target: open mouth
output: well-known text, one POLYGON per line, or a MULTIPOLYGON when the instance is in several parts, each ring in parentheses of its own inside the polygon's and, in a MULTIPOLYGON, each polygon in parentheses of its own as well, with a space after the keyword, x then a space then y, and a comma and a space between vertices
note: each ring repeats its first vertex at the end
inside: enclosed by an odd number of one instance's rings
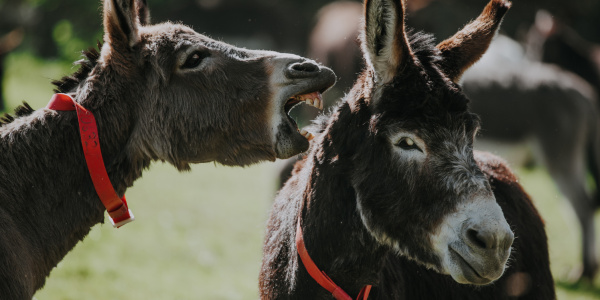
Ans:
POLYGON ((300 94, 290 97, 287 101, 284 106, 284 111, 290 123, 294 125, 297 131, 309 141, 315 138, 313 134, 303 129, 301 131, 298 127, 297 123, 290 117, 289 113, 293 107, 301 103, 307 104, 321 110, 323 109, 323 104, 322 91, 315 91, 307 93, 300 94))

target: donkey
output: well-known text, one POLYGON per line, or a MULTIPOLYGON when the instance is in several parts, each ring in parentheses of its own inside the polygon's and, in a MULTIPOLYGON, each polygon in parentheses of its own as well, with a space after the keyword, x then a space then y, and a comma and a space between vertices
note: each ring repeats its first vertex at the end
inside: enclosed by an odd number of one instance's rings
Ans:
MULTIPOLYGON (((120 197, 154 160, 166 161, 180 170, 188 170, 190 164, 213 161, 227 165, 247 165, 261 161, 289 157, 307 149, 309 143, 286 113, 301 101, 320 107, 320 93, 335 83, 335 76, 331 70, 299 56, 266 51, 253 51, 234 47, 208 38, 183 25, 171 23, 148 25, 149 14, 144 0, 104 0, 104 42, 100 52, 90 51, 77 73, 56 82, 58 92, 68 94, 77 104, 95 115, 102 148, 103 165, 116 194, 120 197)), ((36 290, 42 287, 51 270, 90 230, 95 224, 103 222, 105 209, 99 198, 87 168, 75 112, 46 109, 33 110, 26 105, 18 109, 16 117, 6 116, 0 130, 0 290, 1 299, 31 299, 36 290)))
POLYGON ((364 7, 365 21, 362 37, 362 47, 367 67, 350 92, 328 118, 322 118, 308 155, 298 166, 276 198, 267 226, 259 283, 261 299, 330 299, 332 294, 338 299, 350 299, 350 295, 366 299, 372 285, 376 286, 387 255, 400 255, 443 274, 448 274, 458 283, 482 285, 491 283, 503 274, 514 237, 500 207, 496 202, 489 183, 473 156, 472 143, 479 127, 479 118, 468 111, 468 101, 457 83, 464 71, 485 53, 511 3, 501 0, 491 0, 480 17, 450 38, 435 47, 429 35, 407 33, 404 24, 404 6, 402 1, 384 0, 367 0, 364 7))
MULTIPOLYGON (((576 73, 572 74, 558 67, 528 58, 527 53, 519 43, 503 35, 499 35, 478 64, 466 72, 462 79, 463 91, 473 100, 470 105, 471 110, 482 118, 482 129, 475 147, 507 155, 504 149, 510 149, 511 163, 522 163, 523 157, 529 158, 533 151, 535 162, 546 166, 559 189, 571 203, 578 217, 582 232, 583 278, 593 278, 597 272, 598 264, 596 242, 596 235, 594 231, 594 213, 600 205, 599 192, 589 192, 586 186, 587 171, 591 174, 598 188, 600 175, 598 123, 600 119, 597 98, 600 82, 594 74, 600 74, 600 67, 594 72, 594 65, 600 66, 600 59, 594 60, 598 48, 582 41, 568 30, 556 25, 539 26, 554 20, 541 21, 538 13, 536 24, 529 35, 530 44, 535 44, 538 54, 545 62, 553 62, 576 73), (587 62, 571 64, 573 60, 577 62, 587 62)), ((357 57, 342 63, 330 59, 344 57, 339 55, 344 47, 359 48, 352 43, 336 44, 321 43, 319 37, 328 29, 317 25, 312 33, 309 46, 322 62, 332 66, 340 78, 353 77, 357 70, 336 67, 340 65, 351 66, 356 64, 357 57)), ((344 6, 336 5, 337 11, 324 8, 317 24, 326 24, 337 18, 336 14, 346 15, 355 11, 359 3, 343 2, 344 6)), ((294 163, 289 162, 280 173, 280 183, 288 179, 294 163)), ((344 81, 339 81, 335 89, 344 90, 344 81)), ((358 36, 358 32, 348 35, 352 37, 358 36)), ((525 257, 525 261, 536 257, 525 257)), ((355 19, 360 17, 355 13, 355 19)))

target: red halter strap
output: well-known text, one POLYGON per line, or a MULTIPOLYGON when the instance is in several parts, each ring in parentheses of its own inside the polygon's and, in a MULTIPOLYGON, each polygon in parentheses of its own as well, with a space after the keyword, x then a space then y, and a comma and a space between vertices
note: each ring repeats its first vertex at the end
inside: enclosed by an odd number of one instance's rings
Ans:
MULTIPOLYGON (((296 234, 296 247, 301 260, 305 268, 313 279, 320 285, 327 290, 338 300, 352 300, 352 298, 340 287, 335 284, 324 272, 319 269, 310 257, 305 246, 302 229, 301 230, 300 218, 298 218, 296 234)), ((364 286, 357 297, 357 300, 367 300, 372 286, 370 285, 364 286)))
POLYGON ((128 207, 125 197, 119 198, 111 183, 106 170, 101 152, 97 126, 96 121, 92 113, 83 107, 68 95, 64 94, 54 94, 46 108, 58 111, 76 111, 78 118, 79 127, 82 146, 87 165, 93 184, 98 195, 107 210, 111 222, 114 227, 118 228, 134 220, 134 216, 128 207))

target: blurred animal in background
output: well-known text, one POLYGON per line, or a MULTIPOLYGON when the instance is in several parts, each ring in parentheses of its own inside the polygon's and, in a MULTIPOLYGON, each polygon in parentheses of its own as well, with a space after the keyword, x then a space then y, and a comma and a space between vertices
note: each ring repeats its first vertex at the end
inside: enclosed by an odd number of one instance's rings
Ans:
POLYGON ((562 68, 578 75, 589 83, 598 91, 600 91, 600 45, 589 41, 585 39, 577 32, 572 28, 551 15, 546 10, 540 10, 536 15, 535 24, 528 30, 525 40, 526 55, 533 60, 557 65, 562 68))
MULTIPOLYGON (((13 300, 30 299, 44 284, 49 273, 77 243, 85 237, 93 226, 104 221, 105 207, 98 197, 101 193, 120 197, 153 161, 166 161, 182 171, 190 169, 190 164, 214 161, 227 165, 242 166, 262 161, 289 157, 307 149, 309 143, 286 113, 291 106, 309 99, 316 99, 335 82, 335 75, 331 70, 299 56, 268 51, 256 51, 239 48, 208 38, 183 25, 169 22, 150 26, 146 0, 105 0, 103 7, 105 36, 101 51, 89 50, 76 73, 55 82, 57 92, 68 94, 73 100, 65 104, 74 108, 73 101, 95 115, 99 130, 91 132, 89 115, 47 108, 34 111, 26 104, 18 109, 15 117, 5 115, 0 128, 0 298, 13 300), (86 166, 89 148, 98 147, 102 145, 100 168, 108 174, 103 179, 111 182, 110 191, 97 192, 94 172, 86 166), (83 125, 80 133, 77 118, 83 125)), ((109 215, 129 209, 123 200, 109 215)))
MULTIPOLYGON (((537 12, 542 9, 547 11, 562 24, 572 28, 586 39, 596 43, 600 43, 600 2, 593 0, 570 1, 556 0, 530 0, 521 2, 512 8, 510 17, 503 22, 502 31, 511 38, 521 40, 535 21, 537 12)), ((481 0, 420 0, 418 5, 408 12, 410 25, 416 28, 421 28, 428 32, 433 32, 437 35, 446 36, 453 34, 453 29, 462 25, 465 18, 477 11, 481 0)))
POLYGON ((466 93, 473 99, 472 109, 482 117, 483 123, 482 138, 510 144, 527 144, 537 163, 544 165, 562 193, 570 201, 579 221, 582 232, 582 268, 572 276, 593 279, 599 268, 594 216, 600 205, 600 195, 598 191, 600 184, 600 107, 598 101, 600 90, 600 46, 585 40, 575 31, 545 11, 538 11, 533 26, 529 29, 523 46, 504 36, 499 37, 481 61, 465 75, 463 86, 466 93), (589 186, 588 175, 593 183, 589 186))
POLYGON ((296 164, 291 177, 277 195, 267 227, 260 279, 260 295, 262 299, 328 299, 331 293, 338 299, 366 299, 372 287, 376 299, 441 299, 433 295, 455 295, 455 284, 467 284, 459 295, 477 294, 479 299, 509 299, 516 297, 535 299, 555 299, 554 290, 543 223, 532 204, 504 162, 490 154, 473 152, 473 142, 479 126, 479 118, 468 110, 468 101, 457 84, 464 71, 485 52, 510 4, 501 0, 492 0, 478 18, 452 37, 435 46, 430 36, 420 33, 409 33, 405 30, 403 0, 367 0, 365 4, 365 23, 361 38, 366 67, 349 93, 332 111, 331 115, 320 118, 314 129, 318 131, 305 158, 296 164), (454 285, 438 286, 436 279, 416 276, 420 271, 441 273, 441 280, 453 281, 454 285), (525 238, 515 245, 509 225, 525 238), (402 269, 401 261, 408 261, 418 267, 402 269), (408 284, 420 288, 416 298, 408 284), (504 267, 509 255, 511 262, 505 273, 504 267), (515 250, 514 256, 509 249, 510 243, 515 250))
POLYGON ((308 46, 308 56, 337 70, 336 74, 338 78, 337 83, 327 95, 324 101, 330 106, 337 100, 341 99, 345 93, 353 84, 363 66, 360 50, 358 45, 357 34, 360 28, 363 7, 361 3, 350 1, 338 1, 327 5, 320 9, 316 16, 316 23, 309 37, 308 46))
MULTIPOLYGON (((360 58, 361 54, 357 39, 362 15, 362 4, 354 1, 336 1, 321 8, 316 15, 316 22, 308 38, 307 56, 336 70, 337 81, 335 86, 324 96, 323 103, 326 108, 332 107, 348 90, 353 84, 363 66, 363 62, 360 58)), ((310 107, 301 106, 291 111, 290 115, 300 124, 309 125, 306 120, 313 120, 320 112, 310 107)), ((290 171, 292 166, 288 166, 290 171)))
MULTIPOLYGON (((529 32, 525 50, 521 44, 504 35, 499 35, 481 61, 465 73, 462 83, 465 94, 472 100, 470 104, 473 112, 481 115, 482 129, 475 147, 505 155, 515 164, 534 162, 545 166, 561 192, 570 202, 578 218, 582 233, 582 268, 574 268, 572 276, 593 279, 598 269, 594 215, 600 204, 598 189, 600 185, 600 109, 597 102, 600 84, 599 47, 584 40, 571 30, 558 24, 546 14, 542 13, 536 17, 535 25, 529 32), (593 186, 588 186, 588 173, 593 177, 593 186)), ((359 47, 352 43, 343 44, 353 49, 342 50, 341 43, 328 49, 322 48, 329 45, 311 37, 309 48, 319 48, 319 58, 326 65, 332 64, 336 74, 342 78, 357 75, 358 69, 343 68, 336 70, 336 65, 357 66, 361 58, 356 56, 344 64, 330 62, 332 57, 345 57, 342 52, 355 53, 359 47)), ((289 178, 294 164, 294 160, 282 165, 279 178, 281 186, 289 178)), ((344 2, 344 6, 337 6, 337 11, 344 15, 355 12, 360 3, 344 2)), ((316 26, 312 37, 326 36, 326 26, 316 26)), ((344 81, 340 81, 337 90, 347 90, 350 86, 343 87, 344 81)), ((319 16, 335 19, 332 13, 319 16)), ((317 24, 328 24, 326 20, 319 20, 317 24)), ((336 101, 326 101, 327 106, 336 101)), ((418 24, 425 22, 419 18, 418 24)))
POLYGON ((594 224, 594 213, 600 204, 600 199, 592 187, 587 186, 587 175, 592 174, 595 186, 600 186, 600 113, 597 100, 597 93, 594 87, 580 77, 557 66, 530 60, 525 55, 523 47, 515 41, 504 36, 499 36, 492 44, 489 51, 478 64, 465 73, 463 84, 464 91, 472 99, 471 108, 482 118, 482 128, 479 139, 486 142, 475 146, 488 150, 496 149, 498 143, 506 145, 526 145, 525 151, 534 153, 535 162, 544 165, 562 193, 570 202, 578 218, 582 230, 583 244, 582 248, 583 266, 580 274, 592 280, 598 269, 598 262, 596 255, 594 224))
MULTIPOLYGON (((600 44, 591 42, 583 38, 579 33, 559 19, 555 18, 545 11, 541 11, 537 13, 535 25, 529 30, 526 41, 527 54, 531 59, 557 65, 578 75, 589 83, 594 89, 596 99, 600 93, 600 44)), ((600 175, 597 140, 595 148, 587 148, 596 153, 587 153, 587 166, 595 184, 595 194, 582 198, 577 205, 581 206, 580 211, 589 210, 577 214, 584 229, 584 238, 586 238, 585 231, 592 237, 589 241, 584 241, 584 252, 584 263, 583 276, 591 277, 597 272, 598 264, 597 252, 593 252, 596 246, 592 215, 600 208, 600 175)), ((587 112, 584 116, 598 114, 598 109, 594 112, 587 112)), ((596 124, 596 130, 600 130, 596 124)), ((595 107, 598 108, 598 102, 595 107)))

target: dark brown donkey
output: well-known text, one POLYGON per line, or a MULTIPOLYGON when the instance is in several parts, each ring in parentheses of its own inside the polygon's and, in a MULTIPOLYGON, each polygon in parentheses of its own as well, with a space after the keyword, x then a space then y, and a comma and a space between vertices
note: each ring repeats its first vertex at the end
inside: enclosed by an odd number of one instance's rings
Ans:
POLYGON ((298 225, 302 233, 307 252, 318 267, 349 295, 356 296, 365 286, 378 284, 380 273, 388 254, 402 256, 443 274, 448 274, 458 283, 481 285, 491 283, 503 274, 514 237, 504 216, 494 197, 489 182, 474 158, 472 147, 474 137, 479 127, 479 119, 467 110, 468 102, 457 83, 463 72, 485 52, 510 4, 502 0, 492 0, 479 18, 452 37, 435 47, 430 36, 419 34, 407 34, 404 25, 404 8, 401 0, 367 0, 365 4, 365 26, 362 36, 362 45, 367 67, 351 91, 329 118, 323 119, 308 156, 296 169, 277 197, 268 223, 260 281, 261 299, 330 299, 332 295, 312 278, 299 258, 295 241, 300 235, 296 233, 298 225))
MULTIPOLYGON (((533 153, 537 162, 546 166, 561 191, 571 202, 579 218, 583 235, 583 275, 591 279, 596 272, 598 265, 596 254, 593 214, 600 206, 599 193, 586 188, 586 172, 590 172, 595 183, 599 187, 600 152, 593 149, 600 149, 600 111, 596 100, 600 84, 598 78, 600 62, 600 47, 584 42, 568 29, 554 26, 552 17, 547 16, 539 23, 540 13, 529 35, 530 48, 543 60, 571 70, 590 82, 591 86, 582 79, 553 65, 537 62, 527 58, 523 47, 515 41, 503 35, 498 35, 482 59, 465 73, 461 81, 463 90, 471 100, 470 109, 481 117, 482 125, 475 147, 505 154, 504 149, 510 149, 511 158, 519 153, 522 158, 533 153)), ((311 53, 320 54, 314 57, 333 68, 340 79, 351 77, 359 70, 353 68, 361 58, 357 56, 343 62, 336 60, 348 57, 340 52, 354 53, 359 47, 351 43, 321 43, 322 36, 327 36, 325 25, 354 13, 354 21, 362 16, 356 12, 361 3, 344 1, 336 5, 331 4, 322 10, 310 40, 311 53)), ((530 218, 538 219, 539 228, 517 228, 518 224, 509 222, 513 231, 521 231, 519 240, 512 247, 518 253, 525 253, 525 249, 538 248, 537 252, 521 256, 524 261, 542 261, 542 251, 547 256, 547 247, 536 243, 537 239, 526 239, 531 243, 523 243, 525 231, 528 235, 543 230, 543 225, 534 213, 530 218)), ((294 163, 289 163, 280 175, 282 183, 288 178, 294 163)), ((445 28, 443 20, 424 20, 422 15, 420 23, 434 23, 445 28)), ((348 80, 339 80, 335 90, 348 89, 344 85, 348 80)), ((504 212, 519 209, 499 202, 504 212)), ((358 31, 346 34, 350 37, 358 37, 358 31)), ((520 271, 536 273, 539 268, 520 271)), ((544 283, 551 289, 553 283, 549 281, 544 283)), ((431 289, 422 289, 426 295, 431 289)), ((508 160, 514 164, 521 161, 508 160)))
MULTIPOLYGON (((91 51, 79 72, 56 83, 60 92, 67 93, 96 116, 106 169, 117 194, 122 196, 153 160, 167 161, 180 170, 188 169, 190 163, 214 161, 229 165, 242 165, 291 156, 307 149, 309 143, 286 114, 292 104, 317 97, 335 82, 333 72, 299 56, 263 51, 250 51, 212 40, 180 24, 167 23, 146 26, 148 14, 144 1, 124 0, 105 0, 104 5, 104 43, 100 53, 91 51)), ((84 159, 75 112, 42 109, 35 111, 23 106, 17 113, 17 118, 5 117, 0 133, 0 299, 31 299, 36 290, 42 287, 51 270, 89 231, 93 225, 103 222, 105 209, 95 191, 84 159)))

